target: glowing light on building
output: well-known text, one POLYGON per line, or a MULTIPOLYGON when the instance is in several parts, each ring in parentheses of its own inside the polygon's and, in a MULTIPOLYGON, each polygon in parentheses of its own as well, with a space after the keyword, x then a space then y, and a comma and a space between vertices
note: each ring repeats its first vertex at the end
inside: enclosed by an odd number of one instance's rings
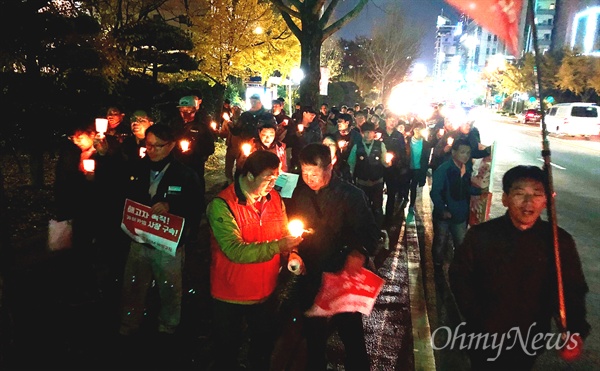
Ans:
POLYGON ((600 56, 600 34, 599 29, 600 7, 596 6, 597 7, 591 7, 576 14, 573 20, 573 29, 571 41, 571 48, 578 48, 584 54, 598 56, 600 56))

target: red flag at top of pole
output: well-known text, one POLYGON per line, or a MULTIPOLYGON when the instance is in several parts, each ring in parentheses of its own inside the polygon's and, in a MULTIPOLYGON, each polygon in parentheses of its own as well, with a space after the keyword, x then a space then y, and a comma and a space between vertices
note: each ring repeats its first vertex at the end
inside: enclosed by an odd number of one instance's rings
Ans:
POLYGON ((479 25, 493 34, 497 35, 506 46, 511 54, 518 58, 519 31, 518 28, 519 20, 523 4, 523 0, 445 0, 450 4, 474 20, 479 25))

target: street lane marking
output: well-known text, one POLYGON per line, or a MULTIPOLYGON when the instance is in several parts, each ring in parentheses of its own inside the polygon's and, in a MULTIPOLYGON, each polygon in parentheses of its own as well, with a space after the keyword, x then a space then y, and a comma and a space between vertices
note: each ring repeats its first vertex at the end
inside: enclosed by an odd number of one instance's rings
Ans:
MULTIPOLYGON (((554 167, 562 170, 566 170, 566 168, 555 164, 551 162, 550 161, 550 165, 554 167)), ((538 161, 544 162, 544 159, 542 158, 538 158, 538 161)))

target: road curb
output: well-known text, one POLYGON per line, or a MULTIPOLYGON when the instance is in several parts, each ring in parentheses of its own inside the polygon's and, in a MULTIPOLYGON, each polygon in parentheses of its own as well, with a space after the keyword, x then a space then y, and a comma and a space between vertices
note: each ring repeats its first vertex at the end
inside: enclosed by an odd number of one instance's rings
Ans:
MULTIPOLYGON (((413 340, 414 369, 419 371, 424 370, 435 370, 436 366, 434 354, 431 344, 431 329, 427 307, 425 291, 427 282, 424 281, 424 272, 422 268, 422 264, 425 260, 421 258, 421 247, 419 243, 419 238, 417 225, 417 221, 422 218, 431 220, 431 216, 430 207, 424 207, 423 213, 419 211, 415 217, 409 220, 407 215, 405 226, 405 230, 408 263, 410 306, 413 340)), ((422 193, 420 198, 423 205, 429 206, 430 201, 429 194, 429 187, 426 186, 418 190, 422 193)))

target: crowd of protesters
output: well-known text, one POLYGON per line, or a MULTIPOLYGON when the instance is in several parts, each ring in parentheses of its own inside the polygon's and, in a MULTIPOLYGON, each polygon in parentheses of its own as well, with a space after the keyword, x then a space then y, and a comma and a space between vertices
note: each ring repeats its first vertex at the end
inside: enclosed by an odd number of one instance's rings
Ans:
MULTIPOLYGON (((249 97, 250 107, 245 111, 225 100, 216 122, 201 108, 202 98, 199 94, 181 97, 176 105, 179 115, 167 123, 154 123, 145 111, 137 110, 128 118, 120 107, 107 108, 108 128, 99 134, 92 125, 81 126, 69 136, 60 152, 55 187, 57 219, 72 220, 74 245, 80 256, 73 273, 81 278, 74 289, 92 297, 97 294, 121 296, 119 332, 124 337, 135 335, 144 320, 146 296, 153 285, 158 286, 160 302, 156 332, 165 336, 176 334, 181 321, 182 281, 186 245, 198 243, 199 226, 206 220, 210 228, 210 286, 213 313, 197 314, 213 318, 215 369, 236 369, 242 341, 246 335, 250 341, 248 369, 267 370, 276 339, 285 323, 276 303, 280 272, 287 269, 287 261, 292 255, 303 262, 298 282, 296 310, 305 311, 310 307, 320 287, 322 272, 355 271, 362 267, 373 269, 372 261, 385 230, 398 220, 408 204, 408 218, 414 217, 418 190, 431 177, 434 227, 433 258, 438 274, 443 268, 449 247, 461 247, 467 233, 470 196, 480 191, 470 186, 473 159, 489 156, 492 148, 481 145, 478 131, 470 121, 453 122, 443 117, 440 104, 428 120, 400 117, 379 104, 374 107, 321 105, 319 110, 297 104, 295 112, 285 112, 283 99, 273 100, 268 111, 257 94, 249 97), (121 221, 125 198, 150 207, 153 215, 173 214, 186 219, 175 254, 168 254, 123 231, 121 221), (225 179, 222 191, 206 206, 205 162, 214 153, 217 137, 226 140, 225 179), (275 187, 276 177, 285 172, 299 174, 299 183, 290 199, 282 199, 275 187), (311 228, 312 234, 292 237, 287 229, 288 216, 301 217, 311 228), (94 195, 99 199, 97 210, 91 211, 81 200, 94 195), (85 167, 84 160, 95 160, 95 168, 85 167)), ((331 328, 336 328, 345 346, 346 370, 370 370, 360 312, 337 314, 330 318, 303 317, 307 370, 326 370, 326 347, 331 328)), ((477 273, 473 260, 462 253, 453 269, 453 281, 461 284, 461 305, 471 305, 464 268, 477 273)), ((577 281, 577 289, 584 294, 585 282, 577 281)), ((524 174, 518 181, 539 176, 524 174)), ((475 234, 471 239, 464 249, 472 248, 475 234)), ((468 316, 481 314, 469 308, 468 316)))

